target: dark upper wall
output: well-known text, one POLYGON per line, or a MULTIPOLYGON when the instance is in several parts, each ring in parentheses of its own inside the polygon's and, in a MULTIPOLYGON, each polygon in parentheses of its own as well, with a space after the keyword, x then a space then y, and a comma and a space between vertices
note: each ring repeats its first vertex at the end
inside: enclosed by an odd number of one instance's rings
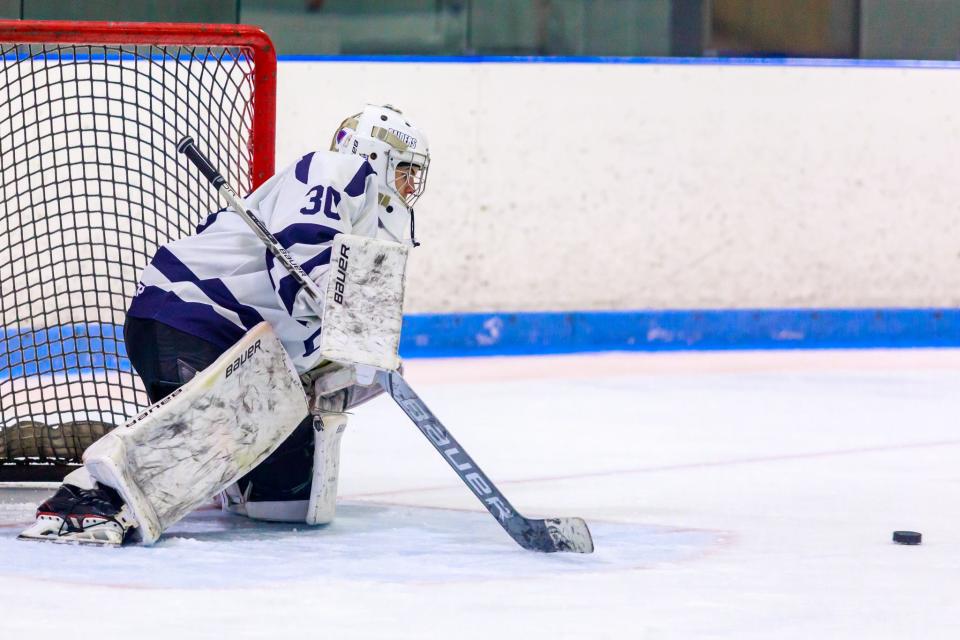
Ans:
POLYGON ((941 59, 956 60, 960 55, 960 4, 955 0, 928 0, 918 1, 890 0, 862 0, 862 57, 885 59, 941 59))
POLYGON ((103 20, 126 21, 237 23, 237 0, 147 0, 84 0, 80 2, 73 0, 22 0, 24 19, 60 20, 103 20))
POLYGON ((361 54, 635 56, 707 55, 938 59, 960 59, 960 3, 956 0, 651 0, 375 0, 73 0, 0 0, 0 18, 246 23, 261 25, 273 38, 280 54, 361 54))

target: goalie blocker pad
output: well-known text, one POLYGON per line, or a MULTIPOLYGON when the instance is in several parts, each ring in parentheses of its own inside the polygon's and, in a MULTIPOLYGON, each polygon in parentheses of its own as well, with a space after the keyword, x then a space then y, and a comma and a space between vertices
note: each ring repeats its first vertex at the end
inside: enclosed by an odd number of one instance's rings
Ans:
POLYGON ((154 543, 163 531, 256 466, 284 441, 308 412, 307 402, 297 373, 270 325, 264 321, 253 328, 234 346, 192 380, 89 447, 82 458, 92 478, 117 490, 137 519, 143 543, 154 543))
MULTIPOLYGON (((347 234, 338 234, 333 241, 331 264, 325 297, 319 348, 321 355, 328 360, 355 365, 363 365, 388 370, 396 370, 401 362, 398 355, 405 287, 405 273, 409 247, 404 244, 347 234)), ((372 374, 361 382, 372 383, 372 374)))

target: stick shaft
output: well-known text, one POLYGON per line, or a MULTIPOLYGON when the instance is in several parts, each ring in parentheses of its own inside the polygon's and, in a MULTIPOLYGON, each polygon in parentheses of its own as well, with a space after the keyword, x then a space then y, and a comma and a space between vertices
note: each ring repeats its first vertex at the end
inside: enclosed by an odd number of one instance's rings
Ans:
POLYGON ((525 549, 543 552, 568 552, 591 553, 594 547, 588 526, 581 518, 530 519, 517 512, 506 498, 407 383, 397 371, 379 371, 376 376, 381 385, 443 457, 513 540, 525 549))
POLYGON ((216 169, 209 160, 196 146, 192 138, 186 136, 178 145, 177 150, 188 158, 210 182, 224 199, 242 218, 301 287, 307 291, 307 303, 318 316, 322 317, 323 300, 324 295, 317 284, 309 276, 256 215, 251 210, 240 196, 230 188, 225 179, 216 169))
POLYGON ((383 388, 388 391, 395 401, 424 435, 444 458, 461 479, 494 517, 505 527, 513 518, 521 517, 505 497, 406 382, 398 372, 380 371, 378 375, 378 380, 383 388))

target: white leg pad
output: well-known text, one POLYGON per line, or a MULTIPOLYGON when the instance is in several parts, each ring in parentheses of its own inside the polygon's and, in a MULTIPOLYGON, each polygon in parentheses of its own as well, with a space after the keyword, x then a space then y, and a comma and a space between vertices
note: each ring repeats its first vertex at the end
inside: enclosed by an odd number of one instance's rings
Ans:
POLYGON ((315 433, 313 472, 310 497, 305 520, 307 524, 326 524, 334 520, 335 512, 339 469, 340 443, 347 424, 347 414, 322 414, 321 422, 316 425, 320 427, 315 433))
POLYGON ((80 466, 66 475, 63 480, 63 484, 69 484, 87 490, 94 489, 96 486, 96 482, 90 475, 86 467, 80 466))
POLYGON ((309 410, 297 372, 269 324, 264 322, 251 329, 237 344, 181 388, 94 443, 82 457, 91 477, 119 491, 138 521, 143 542, 154 543, 167 528, 259 464, 290 435, 309 410))

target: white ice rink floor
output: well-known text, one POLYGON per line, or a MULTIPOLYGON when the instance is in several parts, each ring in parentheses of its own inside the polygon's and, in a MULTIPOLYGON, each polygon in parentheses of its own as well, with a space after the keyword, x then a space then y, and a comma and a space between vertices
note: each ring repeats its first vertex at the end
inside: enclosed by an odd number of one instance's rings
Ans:
POLYGON ((109 549, 17 542, 14 535, 29 521, 34 504, 0 505, 0 640, 44 637, 201 638, 763 638, 958 638, 960 628, 960 350, 635 354, 409 361, 407 379, 518 509, 528 516, 575 515, 588 519, 597 545, 594 555, 528 553, 512 543, 392 401, 381 398, 358 411, 344 436, 338 520, 326 528, 260 524, 205 508, 185 519, 152 547, 109 549), (896 528, 923 532, 923 545, 911 547, 890 542, 896 528))

